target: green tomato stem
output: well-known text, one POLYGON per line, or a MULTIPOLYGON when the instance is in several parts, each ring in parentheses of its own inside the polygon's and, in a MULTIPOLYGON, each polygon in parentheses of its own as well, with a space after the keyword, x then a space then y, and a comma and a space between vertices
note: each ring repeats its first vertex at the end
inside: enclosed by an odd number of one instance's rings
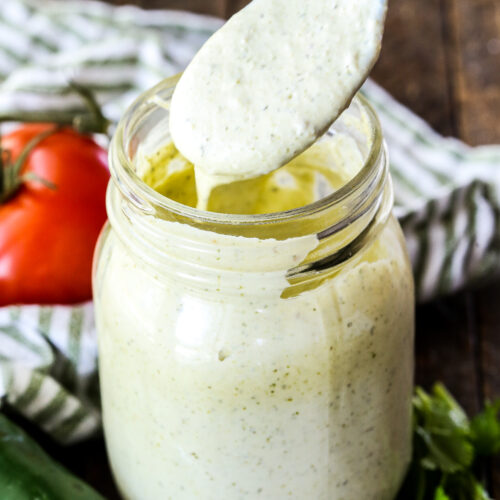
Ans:
POLYGON ((27 181, 34 181, 39 182, 52 189, 57 189, 54 184, 42 178, 33 172, 29 172, 25 174, 21 175, 22 168, 29 155, 33 150, 37 146, 48 137, 52 135, 60 129, 60 125, 55 126, 35 136, 25 147, 15 162, 10 162, 10 152, 3 149, 0 143, 0 205, 13 198, 21 186, 27 181))

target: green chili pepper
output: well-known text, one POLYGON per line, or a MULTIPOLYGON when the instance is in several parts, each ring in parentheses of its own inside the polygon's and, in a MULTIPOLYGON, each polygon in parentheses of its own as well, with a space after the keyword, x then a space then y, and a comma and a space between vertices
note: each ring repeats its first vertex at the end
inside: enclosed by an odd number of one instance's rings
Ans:
POLYGON ((82 481, 77 478, 59 464, 55 462, 22 430, 7 419, 4 415, 0 414, 0 499, 5 500, 104 500, 104 498, 82 481))

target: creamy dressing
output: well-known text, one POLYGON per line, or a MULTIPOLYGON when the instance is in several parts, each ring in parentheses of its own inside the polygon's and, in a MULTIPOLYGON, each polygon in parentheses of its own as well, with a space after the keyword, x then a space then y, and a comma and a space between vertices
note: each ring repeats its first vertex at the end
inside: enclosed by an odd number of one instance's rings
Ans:
POLYGON ((231 237, 158 221, 158 230, 165 224, 163 245, 172 251, 168 264, 153 268, 140 259, 112 232, 108 237, 100 260, 107 263, 99 272, 99 305, 97 309, 102 400, 107 444, 114 475, 126 499, 133 500, 282 500, 286 499, 343 500, 393 500, 410 459, 413 334, 413 287, 402 236, 396 221, 392 219, 377 241, 334 278, 295 297, 283 300, 286 269, 300 262, 318 244, 315 236, 283 241, 231 237), (195 255, 189 247, 195 245, 201 250, 195 255), (213 269, 211 279, 202 273, 213 269))
POLYGON ((387 0, 255 0, 224 25, 201 49, 187 68, 175 90, 171 105, 170 128, 175 145, 196 167, 199 209, 207 207, 211 191, 218 185, 262 175, 282 166, 313 143, 344 110, 367 76, 379 53, 387 0))
MULTIPOLYGON (((115 230, 107 236, 101 253, 96 285, 102 401, 107 444, 114 475, 127 500, 255 500, 313 499, 318 500, 393 500, 405 472, 411 454, 411 398, 413 382, 413 285, 401 231, 393 217, 371 245, 366 247, 333 276, 311 281, 302 291, 284 299, 290 287, 286 272, 304 261, 320 244, 316 234, 281 240, 230 236, 147 216, 163 258, 152 261, 150 242, 141 250, 136 234, 127 230, 111 211, 109 216, 115 230)), ((363 165, 367 152, 352 137, 366 129, 364 113, 347 110, 334 130, 283 169, 296 181, 298 189, 281 188, 276 198, 259 182, 272 183, 272 177, 253 180, 259 202, 244 200, 240 191, 224 185, 220 201, 215 195, 211 202, 228 211, 259 210, 262 202, 275 211, 315 194, 306 171, 320 172, 333 191, 350 181, 363 165)), ((172 198, 194 206, 196 199, 192 165, 170 143, 155 153, 138 151, 138 172, 149 185, 172 198)))
MULTIPOLYGON (((161 212, 142 216, 141 234, 134 233, 135 201, 128 206, 112 184, 107 202, 112 229, 103 236, 95 283, 101 388, 107 447, 116 481, 127 500, 306 500, 393 500, 401 482, 411 455, 411 398, 413 382, 413 284, 401 230, 392 216, 373 239, 338 269, 324 269, 296 286, 287 273, 336 243, 343 249, 360 228, 351 224, 321 240, 304 219, 304 237, 245 237, 215 233, 195 217, 188 225, 162 219, 161 212)), ((152 128, 135 151, 135 172, 158 193, 185 205, 228 214, 259 214, 287 210, 309 204, 345 186, 368 161, 386 161, 369 157, 375 126, 358 103, 347 110, 325 136, 317 140, 344 109, 378 55, 386 2, 381 0, 255 0, 206 43, 180 81, 172 101, 170 123, 173 140, 155 148, 163 123, 152 128)), ((341 203, 328 217, 348 220, 341 203)), ((324 230, 336 221, 325 219, 324 230)))

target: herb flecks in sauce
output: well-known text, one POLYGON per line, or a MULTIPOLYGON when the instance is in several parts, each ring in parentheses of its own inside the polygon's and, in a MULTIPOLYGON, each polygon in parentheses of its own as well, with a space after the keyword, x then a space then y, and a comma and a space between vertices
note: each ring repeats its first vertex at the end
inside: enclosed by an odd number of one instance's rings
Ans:
POLYGON ((209 192, 217 186, 266 174, 284 165, 316 141, 348 106, 350 101, 365 80, 379 53, 387 0, 254 0, 211 37, 194 58, 182 76, 175 90, 171 104, 170 129, 175 146, 196 166, 199 208, 205 209, 209 192))

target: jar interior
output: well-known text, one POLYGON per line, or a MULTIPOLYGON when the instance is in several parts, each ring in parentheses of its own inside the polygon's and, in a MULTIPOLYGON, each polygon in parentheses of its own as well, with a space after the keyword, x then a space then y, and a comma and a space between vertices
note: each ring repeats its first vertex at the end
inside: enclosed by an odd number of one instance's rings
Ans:
MULTIPOLYGON (((306 206, 332 195, 353 180, 366 163, 373 145, 373 131, 370 118, 358 99, 355 99, 350 106, 321 138, 308 149, 289 163, 266 175, 218 186, 212 192, 207 206, 208 211, 217 213, 250 215, 283 212, 306 206)), ((185 206, 196 208, 198 200, 194 167, 176 148, 171 139, 169 131, 169 101, 156 97, 151 104, 155 108, 149 112, 130 143, 129 152, 133 169, 139 178, 158 193, 185 206), (134 142, 140 146, 133 147, 134 142)))
POLYGON ((300 157, 267 177, 221 187, 222 192, 215 192, 209 211, 193 208, 196 202, 196 189, 192 167, 174 148, 169 132, 169 104, 179 77, 175 76, 162 82, 138 98, 120 121, 110 148, 110 169, 117 192, 111 190, 108 197, 108 213, 121 210, 130 222, 137 220, 137 228, 148 227, 146 238, 153 242, 161 234, 147 218, 175 222, 215 233, 253 238, 282 240, 316 234, 321 241, 335 239, 345 246, 373 221, 375 214, 380 214, 382 205, 390 211, 391 202, 390 189, 381 206, 387 175, 387 158, 379 123, 375 113, 364 98, 358 95, 322 138, 300 157))

